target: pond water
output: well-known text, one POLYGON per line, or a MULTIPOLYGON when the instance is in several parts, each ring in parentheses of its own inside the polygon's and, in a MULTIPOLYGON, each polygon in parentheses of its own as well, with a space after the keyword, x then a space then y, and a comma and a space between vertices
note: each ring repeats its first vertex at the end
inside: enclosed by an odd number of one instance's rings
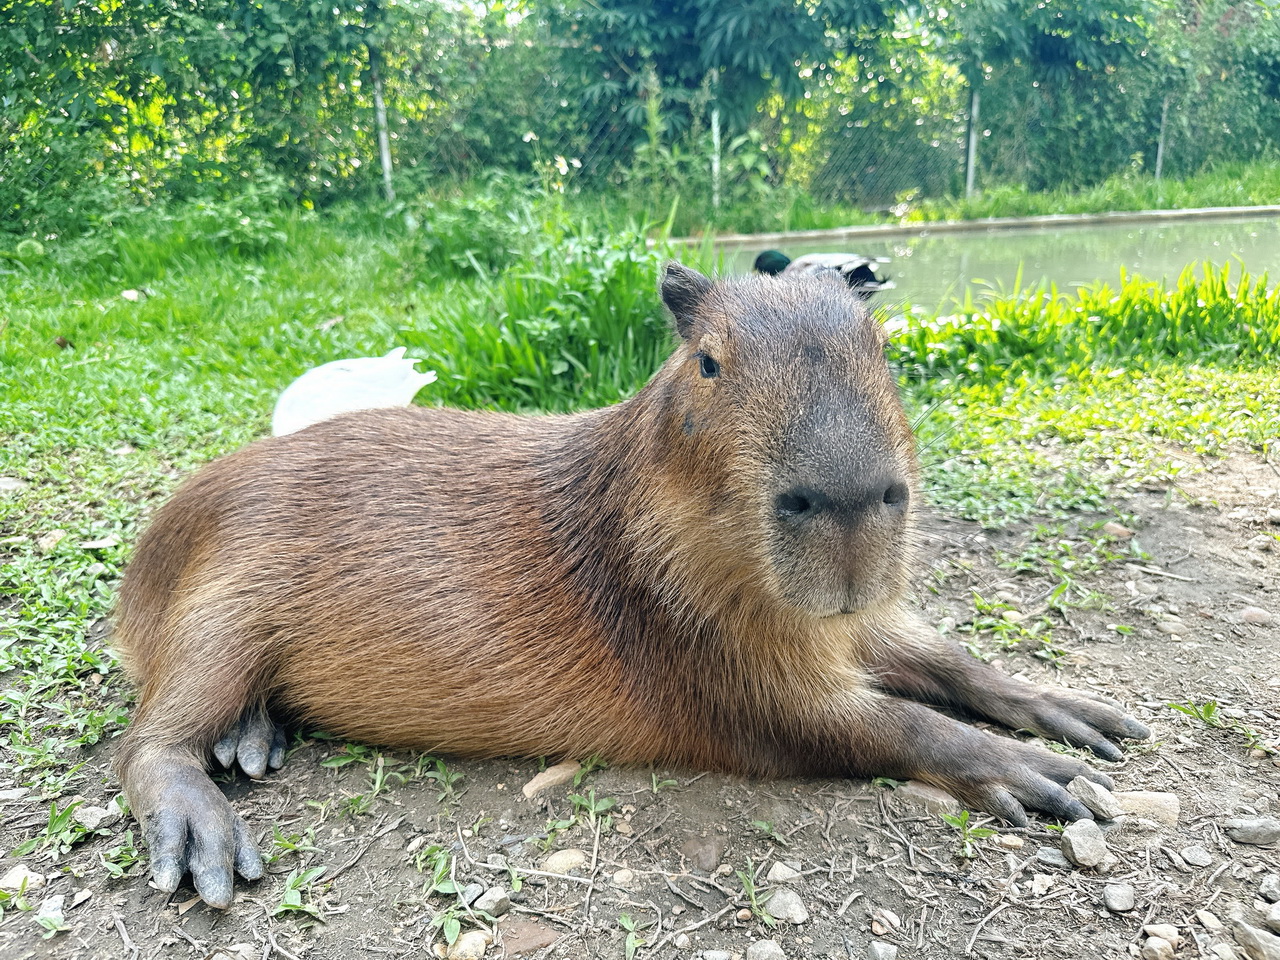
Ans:
POLYGON ((883 238, 724 247, 725 272, 748 273, 759 250, 778 247, 791 258, 810 252, 846 251, 891 258, 885 269, 897 286, 878 301, 889 308, 906 303, 929 310, 945 308, 971 288, 975 296, 985 293, 1013 293, 1020 277, 1023 290, 1042 281, 1055 283, 1062 290, 1103 281, 1117 285, 1121 267, 1151 279, 1174 280, 1187 264, 1198 261, 1243 266, 1255 275, 1280 266, 1280 217, 1261 217, 1231 220, 1105 224, 1024 228, 997 228, 890 239, 883 238))

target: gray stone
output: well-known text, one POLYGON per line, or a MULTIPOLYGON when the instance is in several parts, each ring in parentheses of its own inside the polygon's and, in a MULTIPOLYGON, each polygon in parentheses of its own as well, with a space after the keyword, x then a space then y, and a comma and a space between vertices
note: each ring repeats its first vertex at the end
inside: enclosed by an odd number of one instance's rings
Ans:
POLYGON ((1107 820, 1115 820, 1125 813, 1124 809, 1109 790, 1086 777, 1081 776, 1072 780, 1068 786, 1068 791, 1098 817, 1107 820))
POLYGON ((10 893, 17 893, 22 890, 29 894, 46 886, 46 878, 42 875, 32 871, 22 864, 18 864, 13 867, 0 878, 0 890, 10 893))
POLYGON ((476 881, 466 885, 459 895, 462 902, 469 907, 475 904, 475 903, 485 891, 484 886, 476 881))
POLYGON ((961 807, 959 801, 953 796, 937 787, 916 780, 909 780, 898 787, 893 794, 895 798, 919 807, 936 816, 959 813, 961 807))
POLYGON ((701 960, 733 960, 733 954, 728 951, 714 950, 701 951, 701 960))
POLYGON ((65 922, 63 913, 65 900, 65 895, 58 894, 46 897, 41 904, 35 917, 55 920, 60 924, 65 922))
POLYGON ((786 956, 779 944, 773 940, 764 940, 754 942, 747 947, 745 954, 746 960, 786 960, 786 956))
POLYGON ((1035 858, 1038 862, 1051 866, 1067 869, 1071 867, 1071 863, 1059 849, 1051 847, 1041 847, 1036 851, 1035 858))
POLYGON ((726 847, 726 842, 724 838, 716 835, 703 838, 697 837, 690 839, 683 844, 680 852, 692 865, 696 869, 709 873, 715 870, 722 860, 726 847))
POLYGON ((1162 792, 1138 791, 1129 791, 1112 794, 1127 814, 1152 820, 1169 827, 1176 826, 1180 818, 1180 802, 1175 794, 1162 792))
POLYGON ((1175 925, 1164 923, 1143 925, 1142 932, 1149 937, 1157 937, 1166 940, 1172 945, 1176 947, 1179 943, 1181 939, 1178 929, 1175 925))
POLYGON ((1266 931, 1250 925, 1241 921, 1236 921, 1233 925, 1233 931, 1236 940, 1250 960, 1280 960, 1280 938, 1266 931))
POLYGON ((473 909, 484 912, 494 917, 500 917, 509 911, 511 905, 508 893, 503 887, 495 886, 490 888, 478 897, 472 905, 473 909))
POLYGON ((767 881, 772 884, 783 883, 788 883, 801 878, 801 873, 782 862, 775 862, 770 868, 766 877, 767 881))
POLYGON ((1250 605, 1243 608, 1240 615, 1243 622, 1251 624, 1264 626, 1273 624, 1275 617, 1268 611, 1262 608, 1250 605))
POLYGON ((1127 883, 1112 883, 1104 886, 1103 895, 1104 906, 1111 912, 1120 913, 1132 911, 1136 904, 1136 893, 1134 887, 1127 883))
POLYGON ((9 477, 0 477, 0 492, 14 492, 22 490, 28 486, 27 482, 19 478, 9 477))
POLYGON ((1280 820, 1269 817, 1253 817, 1249 818, 1234 818, 1223 822, 1222 826, 1229 837, 1235 842, 1253 845, 1264 845, 1274 843, 1280 839, 1280 820))
POLYGON ((1275 902, 1280 901, 1280 875, 1276 874, 1268 874, 1263 879, 1259 888, 1259 895, 1268 902, 1275 902))
POLYGON ((1211 933, 1216 933, 1223 930, 1224 926, 1217 915, 1208 910, 1203 909, 1196 911, 1195 916, 1197 920, 1205 930, 1211 933))
POLYGON ((1214 861, 1212 854, 1204 847, 1200 845, 1193 845, 1184 848, 1179 851, 1181 858, 1188 864, 1195 867, 1209 867, 1214 861))
POLYGON ((14 788, 0 791, 0 802, 21 800, 29 794, 29 788, 23 787, 14 788))
POLYGON ((481 960, 487 949, 489 940, 485 933, 473 930, 461 934, 447 952, 448 960, 481 960))
POLYGON ((1173 945, 1168 941, 1160 937, 1148 937, 1143 944, 1140 953, 1142 960, 1174 960, 1175 955, 1173 945))
POLYGON ((573 848, 567 848, 553 853, 544 860, 543 869, 548 872, 562 874, 566 874, 573 870, 586 865, 588 861, 588 856, 584 850, 573 848))
POLYGON ((1265 923, 1273 932, 1280 933, 1280 903, 1274 903, 1271 907, 1265 919, 1265 923))
POLYGON ((872 941, 868 950, 868 956, 869 960, 896 960, 898 953, 898 946, 882 941, 872 941))
POLYGON ((781 887, 773 891, 765 906, 768 913, 777 919, 799 925, 806 922, 809 918, 809 911, 797 893, 789 888, 781 887))
POLYGON ((1108 853, 1106 842, 1101 830, 1094 820, 1079 820, 1066 827, 1062 834, 1062 851, 1069 861, 1079 866, 1092 867, 1102 863, 1108 853))

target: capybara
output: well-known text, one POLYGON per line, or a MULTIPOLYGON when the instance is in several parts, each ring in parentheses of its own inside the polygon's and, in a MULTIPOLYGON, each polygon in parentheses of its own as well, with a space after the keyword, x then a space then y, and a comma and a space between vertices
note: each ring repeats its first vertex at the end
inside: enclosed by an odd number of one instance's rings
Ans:
POLYGON ((291 435, 256 442, 203 468, 159 511, 139 544, 120 589, 115 640, 141 697, 117 755, 118 773, 147 840, 156 885, 173 892, 188 869, 205 901, 221 907, 232 899, 233 870, 252 880, 263 870, 248 828, 206 772, 211 756, 256 778, 284 759, 283 721, 358 740, 463 757, 601 757, 618 764, 657 764, 758 776, 884 776, 925 780, 1015 824, 1029 807, 1073 820, 1090 815, 1062 786, 1078 774, 1108 782, 1081 761, 974 728, 925 704, 950 707, 1120 758, 1112 739, 1146 737, 1146 729, 1109 703, 1007 678, 935 633, 906 603, 919 490, 913 438, 884 355, 883 329, 837 275, 713 280, 673 262, 665 268, 660 291, 678 332, 677 349, 636 397, 614 406, 574 415, 542 417, 412 407, 346 414, 291 435))

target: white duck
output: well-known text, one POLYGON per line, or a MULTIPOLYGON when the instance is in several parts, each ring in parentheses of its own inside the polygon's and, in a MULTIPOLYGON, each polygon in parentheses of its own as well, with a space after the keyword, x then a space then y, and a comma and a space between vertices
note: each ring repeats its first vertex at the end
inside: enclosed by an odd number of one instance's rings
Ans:
POLYGON ((437 379, 436 372, 418 373, 414 368, 416 359, 405 357, 406 348, 399 347, 382 357, 361 357, 335 360, 305 372, 284 390, 275 404, 272 420, 272 433, 277 436, 289 434, 342 413, 360 410, 408 405, 421 388, 437 379))

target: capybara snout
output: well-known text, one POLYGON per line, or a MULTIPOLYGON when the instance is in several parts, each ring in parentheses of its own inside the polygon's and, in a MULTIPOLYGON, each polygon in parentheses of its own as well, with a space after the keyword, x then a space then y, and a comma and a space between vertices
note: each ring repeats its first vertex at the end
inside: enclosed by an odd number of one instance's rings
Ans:
POLYGON ((838 277, 760 277, 718 282, 671 263, 660 282, 680 343, 645 387, 625 403, 565 417, 415 408, 348 413, 284 437, 262 440, 204 467, 155 515, 123 576, 114 640, 139 691, 139 705, 118 749, 116 769, 148 842, 156 886, 172 893, 188 870, 205 901, 223 907, 233 900, 233 873, 252 880, 263 873, 252 826, 238 815, 205 771, 212 761, 257 777, 285 760, 283 722, 377 744, 472 757, 603 757, 617 764, 659 764, 740 774, 920 778, 952 791, 964 805, 1024 822, 1024 805, 1076 820, 1090 814, 1062 788, 1073 776, 1099 776, 1077 760, 981 732, 924 705, 939 703, 1118 756, 1111 739, 1146 733, 1114 707, 1009 680, 928 629, 905 602, 918 474, 911 434, 885 360, 880 327, 838 277))

